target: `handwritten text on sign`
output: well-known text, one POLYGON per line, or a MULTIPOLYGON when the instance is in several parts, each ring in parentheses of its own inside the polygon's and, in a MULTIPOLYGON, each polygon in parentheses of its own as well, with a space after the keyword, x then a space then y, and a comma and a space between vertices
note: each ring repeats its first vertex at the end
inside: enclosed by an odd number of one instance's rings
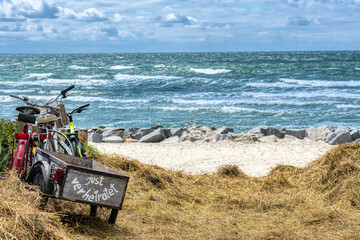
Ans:
POLYGON ((94 202, 105 201, 109 199, 117 193, 120 192, 115 188, 113 183, 110 184, 110 187, 105 187, 101 190, 97 189, 96 190, 92 190, 91 186, 103 186, 103 176, 99 177, 90 177, 86 178, 86 182, 82 185, 77 178, 74 178, 72 182, 70 183, 73 185, 73 189, 77 194, 82 196, 82 198, 86 201, 94 202), (91 187, 88 189, 86 188, 91 187), (86 186, 85 188, 83 187, 86 186))

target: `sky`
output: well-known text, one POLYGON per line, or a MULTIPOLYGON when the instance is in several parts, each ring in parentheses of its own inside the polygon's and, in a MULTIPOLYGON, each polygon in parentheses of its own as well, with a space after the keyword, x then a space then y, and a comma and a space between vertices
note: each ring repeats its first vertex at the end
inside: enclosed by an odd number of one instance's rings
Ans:
POLYGON ((18 0, 0 0, 0 53, 85 53, 158 52, 194 52, 233 51, 298 51, 321 50, 360 50, 360 0, 221 0, 176 0, 170 1, 156 0, 18 0))

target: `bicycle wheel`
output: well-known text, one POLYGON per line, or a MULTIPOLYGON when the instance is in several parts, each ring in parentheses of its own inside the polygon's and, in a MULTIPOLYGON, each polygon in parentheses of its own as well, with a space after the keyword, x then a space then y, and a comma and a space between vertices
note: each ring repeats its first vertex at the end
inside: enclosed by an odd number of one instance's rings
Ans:
POLYGON ((53 136, 50 140, 50 150, 60 153, 76 156, 75 153, 76 149, 74 149, 72 145, 70 140, 62 133, 58 131, 52 130, 48 130, 53 133, 53 136), (60 135, 61 137, 57 136, 60 135), (64 140, 64 141, 62 140, 63 138, 64 140))

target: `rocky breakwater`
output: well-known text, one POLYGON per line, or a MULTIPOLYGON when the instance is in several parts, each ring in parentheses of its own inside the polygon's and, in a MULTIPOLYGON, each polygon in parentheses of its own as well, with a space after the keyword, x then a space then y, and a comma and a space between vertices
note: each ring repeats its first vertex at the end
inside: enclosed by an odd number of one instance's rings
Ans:
POLYGON ((269 137, 274 141, 278 139, 289 138, 303 139, 307 138, 316 141, 324 141, 331 145, 336 145, 348 142, 360 141, 360 137, 359 130, 346 127, 322 127, 302 129, 282 129, 266 126, 260 126, 252 129, 246 133, 235 133, 231 127, 224 126, 218 129, 211 127, 194 125, 181 128, 165 128, 159 125, 148 128, 131 128, 127 130, 115 127, 99 127, 91 128, 88 132, 88 138, 89 142, 100 143, 133 143, 137 142, 152 143, 164 142, 173 143, 188 141, 193 142, 201 141, 206 142, 231 141, 253 143, 259 141, 268 141, 269 137))

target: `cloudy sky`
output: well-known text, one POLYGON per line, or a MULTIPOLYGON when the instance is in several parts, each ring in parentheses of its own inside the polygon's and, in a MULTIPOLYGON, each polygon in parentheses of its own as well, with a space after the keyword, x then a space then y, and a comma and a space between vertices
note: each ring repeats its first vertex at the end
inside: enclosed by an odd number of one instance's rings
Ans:
POLYGON ((360 0, 180 0, 167 1, 161 0, 25 0, 0 0, 0 53, 37 53, 102 52, 171 52, 194 51, 256 51, 311 50, 360 50, 360 0))

